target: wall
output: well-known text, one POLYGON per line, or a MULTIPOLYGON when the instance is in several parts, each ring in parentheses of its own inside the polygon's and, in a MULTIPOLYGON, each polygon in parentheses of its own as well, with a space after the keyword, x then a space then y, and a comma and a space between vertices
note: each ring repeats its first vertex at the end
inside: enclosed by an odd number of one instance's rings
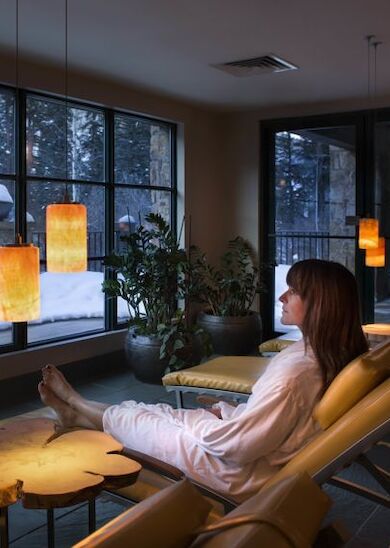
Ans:
MULTIPOLYGON (((178 195, 179 199, 178 216, 179 226, 184 213, 186 220, 186 240, 199 245, 214 260, 226 243, 228 231, 231 205, 226 187, 224 139, 223 129, 224 117, 218 114, 142 90, 125 87, 112 81, 108 81, 82 73, 69 73, 68 95, 73 98, 143 114, 178 123, 178 195)), ((80 352, 84 359, 96 355, 95 338, 86 337, 73 343, 64 343, 57 346, 48 345, 43 349, 34 349, 0 356, 0 379, 10 377, 37 370, 49 359, 55 363, 62 364, 80 360, 80 352)), ((57 69, 54 65, 43 65, 32 60, 20 59, 19 86, 26 89, 62 94, 64 89, 63 82, 64 78, 63 67, 57 69)), ((14 58, 0 57, 0 82, 14 84, 14 58)), ((98 346, 98 352, 102 351, 103 344, 105 353, 122 348, 123 335, 104 335, 98 346)))

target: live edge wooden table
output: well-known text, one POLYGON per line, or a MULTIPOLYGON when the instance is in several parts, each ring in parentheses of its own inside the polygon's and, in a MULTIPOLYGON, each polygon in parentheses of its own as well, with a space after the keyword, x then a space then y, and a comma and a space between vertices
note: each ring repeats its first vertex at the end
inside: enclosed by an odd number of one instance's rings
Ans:
POLYGON ((6 422, 0 425, 0 522, 1 548, 8 548, 8 507, 20 499, 25 508, 46 509, 48 521, 48 547, 54 547, 54 508, 66 507, 85 501, 89 501, 89 532, 95 531, 95 498, 102 489, 114 489, 126 486, 135 482, 141 467, 137 462, 119 454, 124 447, 108 435, 97 431, 80 429, 59 433, 55 431, 55 424, 53 420, 41 418, 6 422))

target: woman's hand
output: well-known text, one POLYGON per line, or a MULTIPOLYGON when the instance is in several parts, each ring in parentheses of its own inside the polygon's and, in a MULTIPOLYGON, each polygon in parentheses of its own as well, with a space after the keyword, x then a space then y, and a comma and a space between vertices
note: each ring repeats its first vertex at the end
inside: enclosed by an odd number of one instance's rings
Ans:
POLYGON ((216 407, 218 408, 208 408, 207 411, 211 413, 217 417, 217 418, 222 419, 221 412, 220 408, 216 407))

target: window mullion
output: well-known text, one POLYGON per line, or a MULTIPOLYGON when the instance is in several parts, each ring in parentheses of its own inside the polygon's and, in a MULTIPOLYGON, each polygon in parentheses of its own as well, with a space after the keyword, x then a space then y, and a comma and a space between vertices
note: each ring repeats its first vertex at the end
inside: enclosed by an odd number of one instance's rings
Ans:
MULTIPOLYGON (((114 114, 112 110, 105 110, 105 180, 106 184, 105 191, 105 255, 112 253, 114 246, 114 225, 115 223, 114 216, 114 141, 115 137, 114 132, 114 114)), ((117 322, 117 300, 111 298, 105 292, 105 330, 112 330, 117 322)), ((104 276, 106 280, 113 279, 114 273, 105 267, 104 276)))
MULTIPOLYGON (((16 172, 15 183, 15 234, 21 234, 23 241, 26 241, 27 232, 26 215, 26 129, 25 125, 26 121, 26 96, 24 90, 16 89, 15 116, 15 168, 16 172)), ((13 323, 13 333, 14 343, 17 350, 26 348, 27 344, 27 322, 13 323)))

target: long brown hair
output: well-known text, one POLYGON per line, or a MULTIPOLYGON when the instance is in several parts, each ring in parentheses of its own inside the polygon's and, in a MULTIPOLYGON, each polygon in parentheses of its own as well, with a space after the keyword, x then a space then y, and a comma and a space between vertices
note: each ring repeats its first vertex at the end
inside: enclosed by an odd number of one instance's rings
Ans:
POLYGON ((309 259, 295 263, 288 272, 286 280, 288 285, 296 291, 303 301, 305 308, 305 316, 301 327, 305 342, 310 345, 321 369, 325 390, 341 369, 353 359, 368 350, 368 344, 361 327, 359 299, 356 281, 352 273, 340 263, 316 259, 309 259))

